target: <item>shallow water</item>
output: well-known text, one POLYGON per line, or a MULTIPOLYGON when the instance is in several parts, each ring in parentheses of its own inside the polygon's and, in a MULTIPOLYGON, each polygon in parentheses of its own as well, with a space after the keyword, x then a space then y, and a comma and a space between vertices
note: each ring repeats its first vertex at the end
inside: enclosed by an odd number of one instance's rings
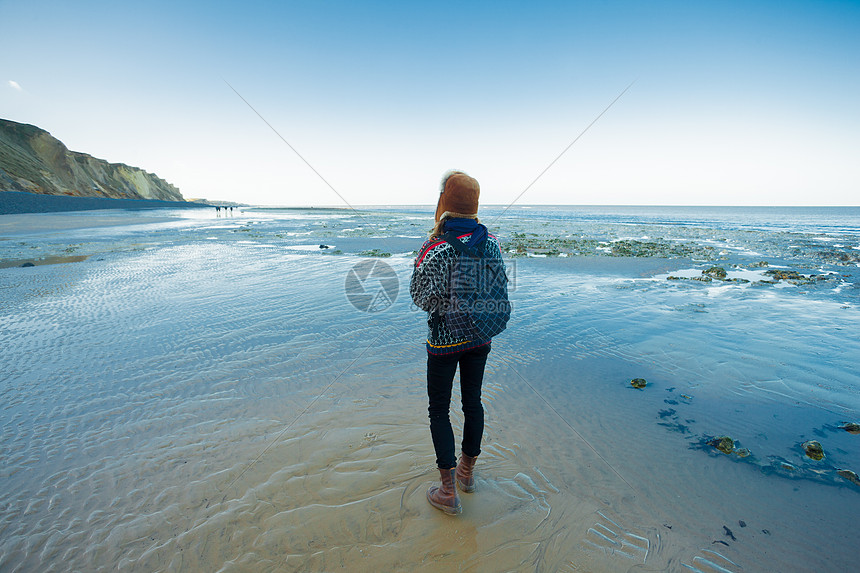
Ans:
POLYGON ((699 218, 598 212, 562 217, 507 212, 495 227, 508 247, 520 233, 521 255, 509 260, 515 314, 490 355, 484 395, 487 423, 476 494, 463 496, 464 514, 452 519, 428 506, 423 491, 435 479, 424 392, 423 318, 406 300, 411 260, 427 225, 416 208, 393 211, 250 211, 227 218, 175 216, 122 227, 3 232, 0 260, 54 262, 40 257, 87 256, 80 262, 0 269, 0 420, 3 488, 0 509, 0 570, 300 570, 629 571, 851 570, 855 565, 860 488, 834 473, 843 467, 860 471, 860 438, 837 427, 860 416, 857 266, 838 255, 852 252, 858 230, 821 221, 797 233, 791 224, 699 218), (359 312, 343 291, 347 274, 374 248, 399 276, 399 293, 383 312, 359 312), (828 276, 809 283, 667 280, 667 276, 699 273, 716 263, 737 274, 780 267, 828 276), (582 240, 575 251, 540 258, 539 242, 568 234, 582 240), (632 237, 657 257, 612 257, 612 241, 632 237), (731 435, 751 456, 722 455, 707 440, 731 435), (827 456, 819 463, 803 455, 801 443, 820 440, 827 456), (648 379, 644 391, 628 385, 634 376, 648 379))

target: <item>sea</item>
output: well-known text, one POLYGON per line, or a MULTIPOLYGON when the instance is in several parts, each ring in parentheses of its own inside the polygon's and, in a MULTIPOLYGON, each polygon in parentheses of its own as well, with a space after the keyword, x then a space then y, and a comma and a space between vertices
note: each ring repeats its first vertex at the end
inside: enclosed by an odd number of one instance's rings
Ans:
MULTIPOLYGON (((507 330, 493 340, 484 387, 486 426, 475 494, 463 494, 464 513, 453 520, 428 506, 423 493, 435 478, 424 385, 426 318, 408 299, 411 268, 433 222, 430 205, 320 208, 244 207, 225 212, 205 208, 0 215, 0 479, 0 570, 277 571, 281 570, 570 571, 836 571, 856 569, 860 496, 860 389, 860 207, 482 206, 479 216, 503 246, 513 311, 507 330)), ((456 387, 451 411, 456 433, 462 426, 456 387)))

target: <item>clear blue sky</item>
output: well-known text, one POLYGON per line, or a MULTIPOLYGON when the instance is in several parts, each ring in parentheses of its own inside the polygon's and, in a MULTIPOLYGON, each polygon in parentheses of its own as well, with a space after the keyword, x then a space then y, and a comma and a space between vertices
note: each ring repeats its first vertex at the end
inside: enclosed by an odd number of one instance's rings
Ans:
POLYGON ((39 125, 75 150, 145 168, 178 186, 185 196, 269 204, 343 204, 225 83, 226 79, 352 204, 436 203, 438 178, 449 168, 463 169, 481 181, 483 203, 504 204, 514 199, 632 80, 632 88, 518 201, 522 204, 860 204, 860 2, 641 2, 474 2, 470 3, 320 2, 126 2, 0 0, 0 117, 39 125))

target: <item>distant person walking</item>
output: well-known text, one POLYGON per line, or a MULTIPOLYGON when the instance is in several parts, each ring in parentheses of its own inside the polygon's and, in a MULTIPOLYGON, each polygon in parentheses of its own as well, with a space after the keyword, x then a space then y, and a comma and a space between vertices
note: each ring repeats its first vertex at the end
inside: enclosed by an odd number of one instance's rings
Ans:
MULTIPOLYGON (((427 364, 427 385, 431 436, 442 483, 430 487, 426 494, 430 504, 448 514, 459 514, 462 509, 455 482, 463 492, 474 492, 475 486, 473 468, 479 455, 484 425, 484 412, 481 401, 481 388, 487 357, 491 349, 491 337, 471 332, 464 333, 451 302, 452 290, 467 298, 471 293, 463 293, 459 287, 452 289, 452 273, 462 278, 463 258, 500 269, 504 286, 506 281, 499 242, 477 218, 480 187, 475 179, 459 171, 451 171, 444 175, 435 215, 435 227, 416 258, 410 285, 411 298, 420 309, 428 311, 427 364), (455 458, 455 441, 449 413, 453 382, 459 364, 463 416, 463 436, 459 461, 455 458)), ((504 328, 509 312, 509 304, 507 315, 490 315, 491 322, 500 323, 483 332, 497 332, 504 328)), ((507 291, 505 285, 503 301, 507 306, 507 291)), ((474 327, 471 317, 467 316, 468 323, 474 327)))

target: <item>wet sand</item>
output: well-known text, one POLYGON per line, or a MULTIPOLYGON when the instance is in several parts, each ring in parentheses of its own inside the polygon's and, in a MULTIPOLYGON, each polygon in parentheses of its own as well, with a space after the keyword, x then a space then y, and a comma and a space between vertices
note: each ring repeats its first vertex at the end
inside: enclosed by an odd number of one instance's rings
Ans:
MULTIPOLYGON (((383 259, 398 273, 401 289, 392 307, 378 313, 359 312, 345 298, 343 280, 359 257, 290 251, 246 221, 216 220, 200 231, 146 225, 146 242, 130 230, 109 232, 114 251, 95 241, 79 248, 99 255, 74 264, 0 269, 0 361, 8 365, 0 375, 2 480, 0 567, 4 570, 278 571, 387 570, 396 571, 777 571, 849 570, 855 562, 860 487, 802 477, 828 470, 797 455, 798 477, 761 472, 769 454, 789 457, 803 435, 819 436, 832 460, 854 461, 858 436, 830 433, 824 426, 857 414, 856 374, 828 366, 836 343, 847 358, 857 353, 858 341, 839 330, 857 324, 857 310, 832 302, 770 296, 780 291, 730 288, 718 294, 648 278, 687 267, 689 259, 572 259, 548 271, 546 259, 518 259, 514 318, 490 354, 484 393, 487 423, 475 494, 462 494, 464 513, 452 519, 426 504, 425 490, 436 478, 426 413, 422 315, 410 308, 406 289, 412 259, 406 255, 383 259), (698 435, 729 433, 754 449, 759 465, 694 446, 698 435), (642 391, 630 388, 629 379, 642 376, 650 383, 642 391)), ((452 418, 458 436, 461 423, 455 390, 452 418)))
POLYGON ((84 229, 157 223, 178 220, 177 217, 158 216, 154 210, 147 213, 125 211, 112 215, 110 211, 85 211, 72 214, 66 213, 40 213, 10 214, 0 216, 0 236, 12 236, 36 234, 41 234, 54 231, 59 232, 77 229, 84 229))

